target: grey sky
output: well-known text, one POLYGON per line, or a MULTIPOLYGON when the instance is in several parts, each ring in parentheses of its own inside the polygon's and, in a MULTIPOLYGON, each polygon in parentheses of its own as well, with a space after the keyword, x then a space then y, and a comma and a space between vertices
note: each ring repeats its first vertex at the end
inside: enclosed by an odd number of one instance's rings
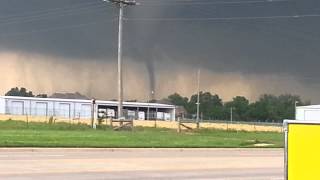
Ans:
MULTIPOLYGON (((261 93, 296 93, 315 102, 320 102, 317 92, 320 83, 318 79, 320 62, 318 58, 320 54, 319 42, 320 34, 319 17, 259 19, 249 19, 186 21, 159 21, 158 18, 180 18, 184 19, 197 18, 244 17, 309 15, 320 14, 320 2, 315 0, 293 0, 274 2, 260 2, 250 3, 246 0, 222 0, 218 1, 210 0, 187 1, 175 0, 141 0, 141 6, 127 8, 126 16, 129 20, 125 22, 124 40, 125 44, 125 58, 128 68, 137 67, 132 72, 136 77, 127 82, 136 88, 126 90, 129 99, 143 99, 154 85, 158 98, 165 97, 168 93, 176 91, 188 96, 194 92, 194 77, 197 67, 202 68, 205 73, 202 84, 203 90, 209 90, 215 93, 231 92, 221 95, 226 99, 239 94, 254 99, 261 93), (135 81, 141 81, 143 85, 139 86, 135 81), (145 93, 133 93, 128 91, 137 91, 145 93), (166 78, 170 78, 170 83, 166 83, 166 78), (239 87, 239 92, 232 90, 239 87), (153 85, 148 79, 152 79, 153 85), (154 69, 154 74, 150 73, 154 69)), ((19 54, 19 59, 13 66, 16 70, 9 73, 17 75, 0 88, 2 93, 16 82, 16 86, 22 85, 31 86, 37 91, 69 91, 76 90, 94 96, 111 99, 116 97, 112 90, 105 93, 98 89, 105 81, 109 85, 103 88, 114 87, 113 65, 116 63, 117 9, 99 0, 30 0, 26 1, 18 0, 1 0, 0 5, 0 47, 3 53, 19 54), (68 77, 70 82, 87 81, 82 86, 57 84, 55 72, 60 73, 71 72, 68 77), (92 67, 101 66, 107 66, 110 75, 100 74, 96 69, 88 69, 90 62, 92 67), (60 69, 52 70, 48 64, 59 64, 60 69), (47 78, 39 79, 33 73, 35 71, 47 78), (41 59, 49 63, 39 66, 41 59), (100 76, 97 81, 93 80, 95 75, 100 76), (44 79, 52 84, 44 83, 44 79), (77 69, 72 68, 77 63, 77 69), (41 72, 36 68, 42 68, 41 72)), ((0 62, 8 64, 9 59, 0 58, 0 62)))

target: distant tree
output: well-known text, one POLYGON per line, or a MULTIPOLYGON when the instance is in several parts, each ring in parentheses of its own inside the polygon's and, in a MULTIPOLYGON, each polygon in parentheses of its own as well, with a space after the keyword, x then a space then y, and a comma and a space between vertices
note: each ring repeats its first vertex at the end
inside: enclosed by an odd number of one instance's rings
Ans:
POLYGON ((136 100, 127 100, 127 102, 139 102, 136 100))
POLYGON ((301 102, 301 104, 299 103, 296 105, 301 106, 306 106, 311 105, 311 101, 309 100, 307 100, 303 102, 301 102))
MULTIPOLYGON (((277 96, 270 94, 262 94, 256 102, 250 103, 248 99, 242 96, 237 96, 233 98, 230 102, 223 103, 222 99, 218 95, 207 92, 200 92, 200 113, 204 119, 208 120, 213 119, 225 120, 230 118, 230 112, 231 106, 233 109, 233 120, 238 121, 259 121, 278 122, 282 122, 283 119, 293 119, 295 115, 295 109, 294 109, 296 101, 298 106, 307 105, 311 104, 308 101, 304 102, 301 100, 300 96, 288 94, 277 96)), ((183 107, 189 115, 195 116, 197 109, 197 93, 191 96, 190 100, 186 97, 181 96, 177 93, 174 93, 165 100, 170 102, 175 105, 183 107)))
POLYGON ((297 101, 297 105, 305 105, 301 100, 300 96, 288 94, 278 96, 267 94, 263 94, 259 99, 259 100, 252 104, 250 106, 249 118, 255 120, 269 121, 273 121, 282 122, 282 120, 287 119, 294 119, 295 113, 295 104, 297 101))
POLYGON ((278 98, 277 96, 269 94, 265 94, 260 96, 259 100, 252 104, 251 107, 250 115, 252 119, 265 121, 280 120, 281 118, 277 112, 278 111, 277 109, 279 105, 278 98))
POLYGON ((42 98, 48 98, 48 95, 46 94, 39 94, 35 97, 42 98))
MULTIPOLYGON (((249 109, 249 100, 242 96, 235 96, 232 101, 225 103, 225 110, 227 114, 230 114, 231 107, 232 108, 233 114, 233 120, 240 121, 245 121, 249 118, 247 116, 249 109)), ((230 115, 226 115, 226 117, 230 117, 230 115)))
POLYGON ((34 97, 33 93, 31 92, 33 91, 27 91, 27 89, 23 87, 20 88, 20 89, 17 87, 13 88, 10 89, 12 90, 10 90, 4 95, 9 96, 14 96, 29 97, 34 97))
POLYGON ((157 103, 157 100, 156 99, 152 99, 147 102, 149 103, 157 103))
POLYGON ((181 106, 186 108, 188 103, 188 99, 187 97, 183 97, 179 94, 178 93, 174 93, 174 94, 168 96, 168 98, 166 100, 177 106, 181 106))
MULTIPOLYGON (((200 92, 200 113, 203 114, 203 118, 206 119, 223 119, 224 115, 223 110, 223 106, 222 99, 217 95, 213 95, 209 92, 200 92)), ((192 95, 189 102, 187 107, 187 111, 193 114, 196 114, 197 106, 197 94, 193 95, 192 95)))

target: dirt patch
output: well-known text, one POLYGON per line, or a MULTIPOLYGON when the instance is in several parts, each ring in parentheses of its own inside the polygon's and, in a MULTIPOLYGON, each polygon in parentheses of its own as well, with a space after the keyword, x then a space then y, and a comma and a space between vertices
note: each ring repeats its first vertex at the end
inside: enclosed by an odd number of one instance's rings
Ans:
POLYGON ((274 144, 262 143, 258 143, 253 145, 256 147, 265 147, 274 146, 274 144))

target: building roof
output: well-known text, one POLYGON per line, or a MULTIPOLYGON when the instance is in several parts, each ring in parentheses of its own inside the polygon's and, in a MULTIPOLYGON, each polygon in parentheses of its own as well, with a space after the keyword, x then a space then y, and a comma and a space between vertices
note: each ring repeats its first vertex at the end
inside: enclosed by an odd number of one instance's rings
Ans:
MULTIPOLYGON (((47 98, 29 97, 10 96, 0 96, 0 98, 6 99, 25 100, 44 101, 50 101, 69 102, 88 103, 92 104, 92 100, 74 99, 70 99, 52 98, 47 98)), ((132 102, 123 102, 123 106, 128 107, 142 107, 161 108, 173 109, 176 107, 173 105, 164 104, 156 103, 150 103, 132 102)), ((118 102, 116 101, 112 101, 96 100, 96 104, 101 105, 113 106, 117 106, 118 104, 118 102)))
POLYGON ((64 99, 79 99, 90 100, 90 98, 86 97, 88 96, 83 95, 78 92, 72 93, 56 93, 58 92, 55 93, 48 97, 51 97, 49 98, 64 99))
POLYGON ((309 105, 307 106, 297 106, 297 109, 320 109, 320 105, 309 105))

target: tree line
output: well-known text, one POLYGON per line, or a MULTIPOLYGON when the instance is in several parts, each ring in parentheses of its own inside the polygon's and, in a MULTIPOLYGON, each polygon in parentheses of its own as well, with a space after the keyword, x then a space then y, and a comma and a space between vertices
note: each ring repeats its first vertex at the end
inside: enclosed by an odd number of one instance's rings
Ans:
MULTIPOLYGON (((247 98, 242 96, 238 96, 234 97, 231 101, 227 102, 223 102, 221 98, 216 94, 212 94, 209 92, 200 92, 200 110, 201 118, 205 120, 231 120, 231 110, 232 112, 232 116, 234 121, 250 121, 273 122, 281 122, 285 119, 295 119, 295 106, 309 105, 311 102, 303 102, 300 96, 296 95, 286 94, 277 96, 270 94, 264 94, 259 97, 255 102, 250 102, 247 98)), ((180 113, 179 116, 184 116, 188 118, 195 118, 197 109, 197 94, 192 95, 190 98, 184 97, 177 93, 168 96, 165 100, 170 102, 175 105, 183 107, 186 111, 185 114, 180 113)))
POLYGON ((49 96, 46 94, 42 94, 34 95, 32 91, 28 91, 26 88, 22 87, 21 88, 15 87, 16 88, 12 88, 4 95, 7 96, 13 96, 28 97, 35 97, 46 98, 49 96))

